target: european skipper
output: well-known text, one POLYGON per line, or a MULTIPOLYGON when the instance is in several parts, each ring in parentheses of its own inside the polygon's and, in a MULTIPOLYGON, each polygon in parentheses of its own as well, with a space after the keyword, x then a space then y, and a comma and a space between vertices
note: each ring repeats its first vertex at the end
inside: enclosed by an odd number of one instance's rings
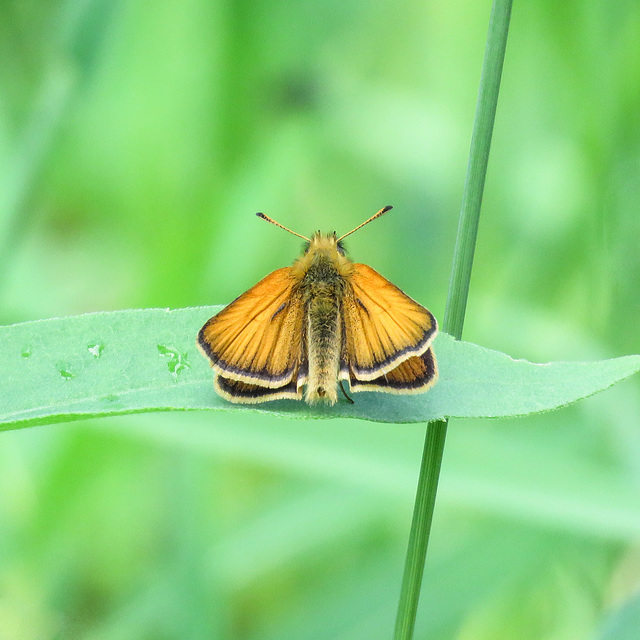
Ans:
POLYGON ((345 254, 343 239, 392 208, 387 206, 350 232, 338 238, 335 232, 327 234, 317 232, 309 239, 288 229, 262 213, 258 216, 307 241, 304 253, 291 266, 275 270, 206 322, 198 334, 197 344, 216 373, 214 387, 222 397, 234 403, 258 403, 286 398, 304 400, 310 404, 322 402, 333 405, 337 402, 339 385, 348 401, 353 402, 344 389, 342 382, 347 381, 351 392, 380 391, 397 394, 423 393, 437 381, 437 367, 431 344, 437 332, 437 322, 432 314, 367 265, 354 263, 345 254))

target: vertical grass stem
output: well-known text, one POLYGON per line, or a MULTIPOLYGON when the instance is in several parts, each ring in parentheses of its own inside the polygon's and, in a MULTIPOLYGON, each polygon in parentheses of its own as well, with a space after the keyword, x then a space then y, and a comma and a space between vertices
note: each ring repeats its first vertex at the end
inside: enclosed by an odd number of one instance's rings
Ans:
MULTIPOLYGON (((462 334, 481 205, 509 26, 512 0, 494 0, 490 18, 465 185, 462 202, 447 303, 442 329, 459 340, 462 334)), ((395 628, 394 640, 410 640, 413 635, 431 525, 447 429, 447 421, 435 421, 428 424, 418 484, 395 628)))

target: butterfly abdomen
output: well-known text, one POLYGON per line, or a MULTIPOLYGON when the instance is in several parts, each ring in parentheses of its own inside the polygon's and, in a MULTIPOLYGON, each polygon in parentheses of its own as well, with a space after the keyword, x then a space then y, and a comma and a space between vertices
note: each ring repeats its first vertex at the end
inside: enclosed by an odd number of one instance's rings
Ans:
POLYGON ((305 399, 311 404, 322 402, 333 404, 337 403, 337 384, 340 361, 341 341, 340 299, 344 280, 332 260, 323 256, 317 256, 305 275, 303 287, 305 292, 307 313, 308 375, 305 399))

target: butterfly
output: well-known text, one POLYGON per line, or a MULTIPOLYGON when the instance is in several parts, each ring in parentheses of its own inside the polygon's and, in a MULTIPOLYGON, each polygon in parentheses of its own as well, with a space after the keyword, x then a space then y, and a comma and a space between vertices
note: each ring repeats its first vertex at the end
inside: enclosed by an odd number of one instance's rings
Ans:
POLYGON ((437 322, 432 314, 369 266, 352 262, 346 255, 342 240, 391 209, 388 205, 341 238, 335 232, 323 234, 319 231, 308 238, 294 232, 262 213, 256 215, 307 241, 304 253, 292 265, 272 272, 206 322, 197 336, 197 346, 208 359, 215 373, 214 386, 219 395, 231 402, 252 404, 288 398, 332 405, 338 401, 338 386, 349 402, 354 402, 344 389, 343 382, 347 382, 351 392, 378 391, 396 394, 415 394, 428 390, 437 380, 437 365, 431 344, 437 332, 437 322))

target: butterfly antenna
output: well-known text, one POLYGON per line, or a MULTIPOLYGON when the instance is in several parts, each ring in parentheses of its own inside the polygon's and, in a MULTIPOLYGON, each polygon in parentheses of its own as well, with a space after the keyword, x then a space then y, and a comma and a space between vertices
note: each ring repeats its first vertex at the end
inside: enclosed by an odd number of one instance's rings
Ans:
POLYGON ((308 238, 289 229, 283 225, 277 222, 268 216, 261 212, 257 212, 256 215, 261 218, 283 229, 288 232, 309 242, 310 242, 309 238, 308 238))
POLYGON ((388 211, 392 209, 392 206, 385 206, 379 211, 367 220, 356 227, 347 233, 338 238, 338 242, 342 240, 346 237, 350 235, 372 221, 388 212, 388 211))

